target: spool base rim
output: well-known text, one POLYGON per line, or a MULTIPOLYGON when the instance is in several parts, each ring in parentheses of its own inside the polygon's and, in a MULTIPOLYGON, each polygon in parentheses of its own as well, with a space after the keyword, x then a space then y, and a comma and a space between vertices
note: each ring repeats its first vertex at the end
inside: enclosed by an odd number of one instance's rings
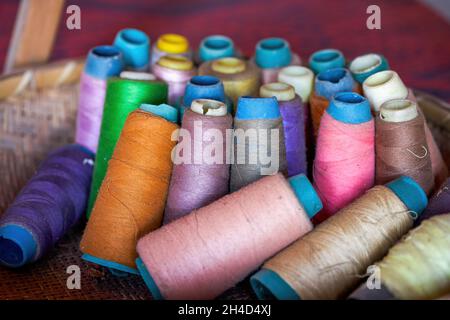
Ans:
POLYGON ((110 261, 90 255, 91 254, 83 254, 81 258, 86 261, 99 265, 103 266, 109 269, 113 274, 120 275, 119 273, 114 273, 117 271, 116 270, 127 273, 136 275, 140 275, 139 274, 138 270, 125 265, 110 261))

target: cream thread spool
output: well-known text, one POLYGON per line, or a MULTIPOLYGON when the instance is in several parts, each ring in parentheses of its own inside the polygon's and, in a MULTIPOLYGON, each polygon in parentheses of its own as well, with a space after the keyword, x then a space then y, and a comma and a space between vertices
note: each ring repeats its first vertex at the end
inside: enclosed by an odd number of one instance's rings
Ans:
POLYGON ((278 81, 281 82, 286 83, 294 87, 295 91, 302 99, 302 103, 308 103, 310 95, 313 89, 314 83, 314 73, 309 68, 301 66, 289 66, 280 70, 278 77, 278 81))

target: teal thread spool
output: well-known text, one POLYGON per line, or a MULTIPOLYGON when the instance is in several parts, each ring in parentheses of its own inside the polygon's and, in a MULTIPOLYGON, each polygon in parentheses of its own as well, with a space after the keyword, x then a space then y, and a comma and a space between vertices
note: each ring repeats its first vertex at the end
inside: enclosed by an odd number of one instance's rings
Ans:
POLYGON ((343 54, 341 51, 334 49, 325 49, 314 52, 310 57, 309 60, 309 65, 315 74, 317 74, 323 71, 334 68, 340 68, 345 67, 345 59, 343 54))
POLYGON ((223 58, 230 57, 235 57, 235 49, 234 44, 231 38, 221 35, 212 35, 203 39, 200 44, 198 54, 201 63, 202 62, 223 58))

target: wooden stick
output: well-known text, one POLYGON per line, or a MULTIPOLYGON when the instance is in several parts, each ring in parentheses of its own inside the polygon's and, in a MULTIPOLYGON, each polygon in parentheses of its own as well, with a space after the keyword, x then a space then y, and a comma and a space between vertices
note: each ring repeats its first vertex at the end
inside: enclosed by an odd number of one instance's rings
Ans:
POLYGON ((64 0, 22 0, 18 12, 13 33, 11 40, 5 65, 4 72, 8 73, 14 70, 32 65, 46 62, 50 56, 57 31, 64 3, 64 0))

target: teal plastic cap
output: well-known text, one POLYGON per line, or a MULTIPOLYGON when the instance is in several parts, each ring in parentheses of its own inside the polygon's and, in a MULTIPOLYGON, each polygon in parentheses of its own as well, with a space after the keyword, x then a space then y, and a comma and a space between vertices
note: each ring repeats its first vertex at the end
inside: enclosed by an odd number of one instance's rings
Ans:
POLYGON ((372 116, 369 102, 366 98, 356 93, 352 92, 342 92, 336 94, 330 102, 329 106, 326 111, 330 115, 336 120, 344 123, 353 124, 358 124, 367 122, 371 120, 372 116))
POLYGON ((135 269, 125 265, 115 262, 96 257, 89 254, 83 254, 82 257, 83 260, 99 265, 103 266, 107 268, 111 271, 112 274, 116 275, 123 276, 123 273, 127 273, 134 274, 138 275, 139 274, 138 270, 135 269))
POLYGON ((141 276, 143 279, 146 285, 150 291, 152 295, 155 300, 162 300, 164 299, 160 291, 146 267, 140 257, 138 257, 135 261, 141 276))
POLYGON ((291 186, 291 187, 303 208, 304 208, 307 214, 310 219, 314 217, 323 207, 322 201, 311 183, 307 177, 303 174, 299 174, 289 178, 288 180, 291 186))
POLYGON ((278 274, 271 270, 263 268, 252 276, 251 275, 250 282, 251 286, 254 292, 259 300, 271 300, 275 299, 280 300, 301 300, 300 296, 296 293, 288 283, 281 278, 278 274))
POLYGON ((257 65, 261 68, 265 69, 270 68, 279 68, 287 66, 291 63, 292 55, 289 43, 285 39, 279 38, 266 38, 258 42, 256 46, 255 57, 255 61, 257 65))
POLYGON ((386 186, 393 191, 402 202, 406 205, 408 209, 416 213, 418 218, 428 204, 428 200, 426 194, 420 185, 416 181, 411 178, 407 176, 402 176, 386 184, 386 186))
POLYGON ((228 37, 221 35, 212 35, 203 39, 200 44, 199 49, 199 57, 201 61, 208 61, 222 58, 227 57, 233 57, 235 54, 234 44, 232 40, 228 37))
POLYGON ((33 261, 37 252, 37 244, 30 231, 18 225, 10 224, 12 225, 5 225, 0 227, 0 264, 8 267, 17 268, 33 261))
POLYGON ((345 60, 344 56, 341 51, 334 49, 325 49, 314 52, 311 56, 309 60, 309 65, 315 74, 317 74, 325 70, 333 68, 340 68, 345 66, 345 60))
POLYGON ((123 57, 125 65, 130 68, 140 70, 144 70, 148 67, 150 58, 150 40, 146 33, 140 30, 128 28, 129 29, 123 29, 118 32, 114 41, 114 46, 121 50, 123 57))
POLYGON ((153 114, 161 117, 171 122, 176 123, 178 122, 179 114, 179 113, 178 109, 169 105, 165 104, 156 105, 148 104, 141 104, 140 109, 144 111, 149 112, 153 114))

